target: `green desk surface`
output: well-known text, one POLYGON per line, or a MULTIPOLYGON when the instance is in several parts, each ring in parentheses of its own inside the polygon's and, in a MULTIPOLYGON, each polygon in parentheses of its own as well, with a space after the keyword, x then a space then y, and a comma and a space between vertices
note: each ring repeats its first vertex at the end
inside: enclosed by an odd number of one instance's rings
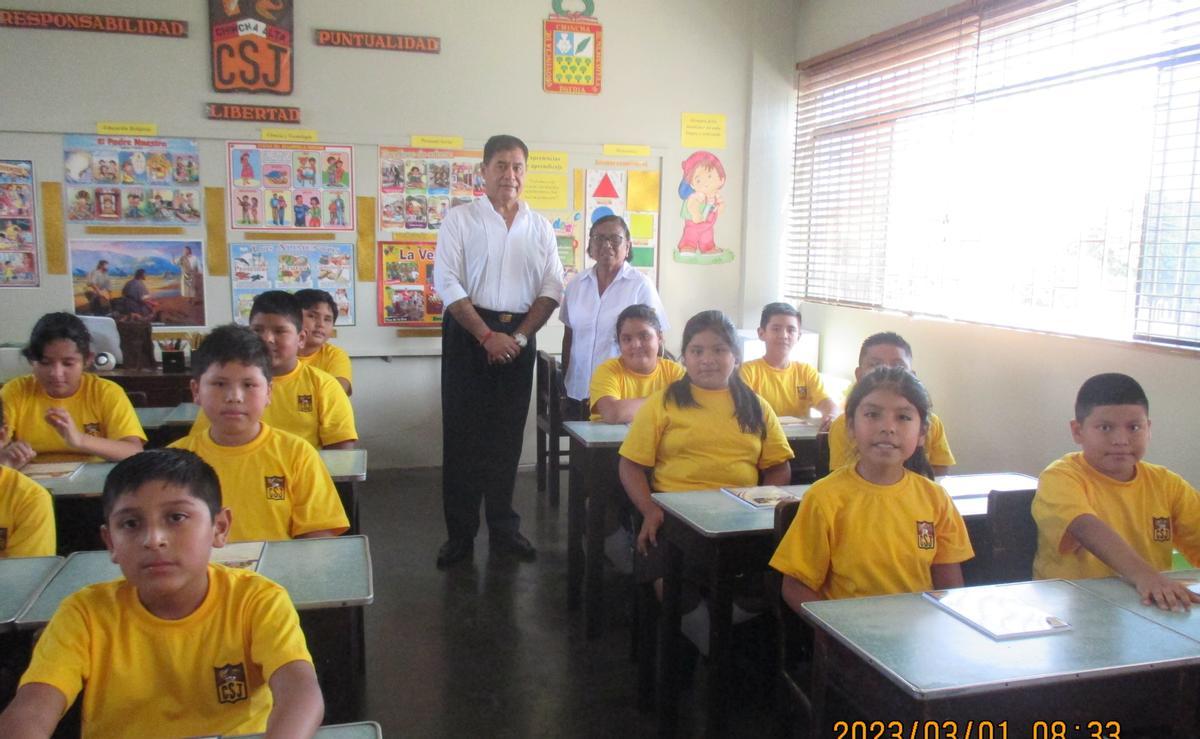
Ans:
POLYGON ((164 420, 164 425, 169 426, 191 426, 195 421, 199 412, 199 406, 194 403, 182 403, 174 408, 170 414, 164 420))
MULTIPOLYGON (((587 421, 565 421, 563 426, 566 433, 587 448, 619 447, 626 437, 629 428, 628 424, 609 424, 587 421)), ((819 425, 813 421, 782 426, 788 440, 815 439, 819 431, 819 425)))
MULTIPOLYGON (((358 722, 355 723, 325 726, 320 727, 315 735, 316 739, 381 739, 382 733, 380 725, 375 722, 358 722)), ((253 735, 238 735, 247 738, 265 736, 263 733, 253 735)), ((226 739, 236 739, 230 737, 226 739)))
POLYGON ((985 473, 983 474, 947 475, 937 478, 937 482, 943 486, 952 498, 986 496, 992 491, 1036 490, 1037 486, 1037 478, 1020 473, 985 473))
MULTIPOLYGON (((1143 605, 1136 591, 1131 585, 1116 577, 1109 578, 1087 579, 1074 581, 1077 586, 1103 598, 1113 604, 1131 611, 1141 616, 1196 640, 1200 641, 1200 604, 1193 604, 1191 611, 1181 612, 1164 611, 1153 605, 1143 605)), ((1188 569, 1164 573, 1170 578, 1190 582, 1200 582, 1200 570, 1188 569)))
MULTIPOLYGON (((297 610, 364 605, 373 602, 373 576, 368 542, 365 536, 344 537, 267 542, 257 571, 285 587, 297 610)), ((17 628, 35 628, 46 623, 64 598, 85 586, 119 578, 121 574, 118 566, 111 562, 107 551, 89 551, 72 553, 32 603, 16 619, 17 628)))
MULTIPOLYGON (((116 463, 100 462, 85 464, 69 478, 46 479, 38 481, 56 497, 97 497, 102 493, 105 479, 116 463)), ((329 471, 334 482, 349 482, 362 481, 367 478, 367 451, 363 449, 351 450, 320 450, 319 455, 329 471)))
POLYGON ((175 411, 175 407, 138 407, 134 409, 139 422, 143 429, 147 431, 160 429, 165 425, 165 421, 169 415, 175 411))
MULTIPOLYGON (((713 538, 774 530, 774 508, 757 508, 721 490, 704 491, 652 494, 653 500, 688 526, 703 536, 713 538)), ((795 485, 782 488, 801 498, 810 485, 795 485)))
POLYGON ((1200 665, 1200 643, 1062 579, 980 587, 1006 589, 1006 594, 1067 620, 1073 628, 1062 633, 1001 641, 993 640, 925 599, 920 593, 805 603, 803 617, 847 647, 915 699, 934 700, 1007 688, 1070 682, 1086 677, 1128 675, 1163 667, 1200 665))
POLYGON ((0 558, 0 633, 14 629, 17 616, 24 610, 63 563, 63 557, 0 558))

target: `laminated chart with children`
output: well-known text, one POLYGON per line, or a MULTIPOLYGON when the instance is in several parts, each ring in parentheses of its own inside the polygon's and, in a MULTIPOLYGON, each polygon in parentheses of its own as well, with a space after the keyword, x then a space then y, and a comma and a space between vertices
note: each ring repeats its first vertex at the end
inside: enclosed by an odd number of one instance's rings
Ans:
POLYGON ((355 231, 355 209, 352 147, 318 144, 227 141, 228 193, 228 225, 235 230, 294 231, 328 231, 351 232, 355 231))
POLYGON ((36 229, 37 218, 35 204, 33 163, 27 160, 5 160, 0 160, 0 287, 37 287, 40 283, 36 229))
POLYGON ((200 184, 200 162, 196 140, 190 139, 102 135, 71 135, 64 136, 64 206, 68 222, 133 225, 160 224, 200 224, 202 217, 202 188, 200 184))
POLYGON ((269 290, 281 290, 292 292, 307 288, 314 288, 326 291, 332 296, 338 307, 336 325, 352 325, 356 322, 354 282, 354 245, 347 243, 292 243, 261 242, 257 243, 234 243, 230 245, 231 289, 235 321, 248 324, 251 306, 256 296, 269 290))

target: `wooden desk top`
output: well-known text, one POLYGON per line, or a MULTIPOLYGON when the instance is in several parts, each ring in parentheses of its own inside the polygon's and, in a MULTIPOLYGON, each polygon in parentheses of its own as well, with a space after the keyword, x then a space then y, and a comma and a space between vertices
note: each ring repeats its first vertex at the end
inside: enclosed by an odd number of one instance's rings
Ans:
POLYGON ((1085 677, 1127 675, 1167 667, 1200 665, 1200 643, 1138 614, 1120 607, 1084 588, 1062 579, 980 587, 1005 589, 1006 594, 1065 619, 1073 628, 1062 633, 1002 641, 993 640, 927 600, 920 593, 805 603, 801 615, 869 663, 910 696, 919 700, 932 700, 1004 689, 1075 681, 1085 677))

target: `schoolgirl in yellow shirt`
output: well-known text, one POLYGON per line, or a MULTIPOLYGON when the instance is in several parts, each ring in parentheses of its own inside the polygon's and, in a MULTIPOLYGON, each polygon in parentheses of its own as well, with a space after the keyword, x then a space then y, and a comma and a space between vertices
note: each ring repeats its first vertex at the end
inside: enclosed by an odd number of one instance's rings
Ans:
POLYGON ((769 564, 784 575, 782 594, 791 608, 798 611, 805 601, 908 592, 963 586, 961 563, 974 555, 963 521, 946 491, 935 483, 921 444, 930 419, 929 395, 916 377, 902 368, 879 367, 859 380, 847 401, 846 416, 860 455, 856 464, 844 466, 813 485, 803 497, 797 515, 769 564))
POLYGON ((92 359, 90 334, 80 319, 73 314, 58 312, 43 315, 35 325, 23 354, 32 366, 32 374, 7 381, 0 392, 13 439, 0 451, 0 462, 19 469, 37 455, 51 455, 55 458, 85 460, 94 456, 109 461, 119 461, 142 451, 146 438, 130 402, 122 389, 115 383, 84 371, 92 359))
POLYGON ((617 319, 616 328, 620 355, 602 363, 593 371, 589 391, 591 410, 590 420, 611 424, 628 423, 651 394, 682 378, 686 372, 681 365, 664 356, 661 323, 654 309, 644 304, 634 304, 622 310, 617 319))

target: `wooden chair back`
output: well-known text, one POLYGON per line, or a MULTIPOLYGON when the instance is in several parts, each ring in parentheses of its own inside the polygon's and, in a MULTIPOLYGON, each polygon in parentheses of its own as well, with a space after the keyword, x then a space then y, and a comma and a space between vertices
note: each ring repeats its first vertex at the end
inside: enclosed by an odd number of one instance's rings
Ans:
POLYGON ((1031 506, 1036 490, 990 491, 988 498, 988 526, 991 537, 991 581, 996 582, 1016 582, 1029 580, 1032 576, 1032 566, 1037 547, 1037 527, 1031 512, 1031 506))

